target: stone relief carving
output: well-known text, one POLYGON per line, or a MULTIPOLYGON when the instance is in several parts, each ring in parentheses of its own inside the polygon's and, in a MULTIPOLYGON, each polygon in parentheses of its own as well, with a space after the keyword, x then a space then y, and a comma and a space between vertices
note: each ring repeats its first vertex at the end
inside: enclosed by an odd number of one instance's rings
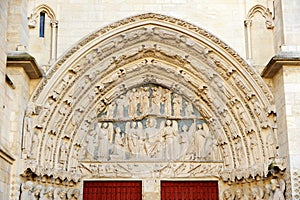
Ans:
MULTIPOLYGON (((51 185, 48 181, 47 185, 44 185, 37 182, 31 181, 27 181, 23 183, 21 183, 21 189, 20 200, 31 200, 35 199, 44 200, 74 200, 79 199, 80 192, 78 189, 65 187, 65 188, 55 186, 55 187, 51 186, 51 185)), ((60 185, 60 184, 56 182, 56 184, 60 185)), ((41 181, 44 182, 46 181, 41 181)))
POLYGON ((248 195, 245 194, 242 188, 238 188, 235 192, 235 198, 233 199, 238 200, 248 200, 248 195))
POLYGON ((146 178, 177 177, 185 178, 186 177, 207 177, 211 176, 218 177, 221 172, 223 168, 222 163, 216 163, 184 162, 167 162, 161 161, 155 162, 118 162, 120 163, 111 162, 93 163, 95 162, 82 161, 82 172, 84 177, 101 178, 109 177, 110 178, 118 177, 129 178, 139 176, 146 178))
POLYGON ((231 189, 227 189, 223 191, 223 193, 222 197, 224 197, 221 199, 226 200, 233 200, 234 199, 234 195, 232 193, 231 189))
MULTIPOLYGON (((86 57, 75 61, 73 65, 69 67, 65 77, 60 75, 63 85, 51 87, 52 96, 47 96, 47 105, 43 106, 39 118, 38 127, 52 127, 51 130, 46 130, 41 134, 46 134, 42 142, 44 148, 47 149, 48 132, 52 133, 55 144, 51 147, 57 151, 60 147, 62 137, 59 133, 65 134, 68 138, 75 137, 72 144, 67 168, 75 171, 79 170, 77 158, 97 161, 101 157, 108 160, 117 160, 121 158, 125 160, 136 159, 165 159, 165 155, 160 152, 164 147, 159 146, 159 142, 165 145, 167 141, 153 135, 160 135, 162 131, 160 125, 165 123, 168 119, 177 124, 176 139, 178 143, 175 148, 186 149, 181 157, 185 160, 196 160, 195 149, 191 143, 197 125, 204 123, 203 119, 210 124, 210 131, 213 135, 216 127, 211 127, 211 120, 220 120, 219 128, 223 130, 221 123, 226 133, 225 138, 219 141, 219 136, 212 138, 212 146, 219 149, 210 151, 218 153, 201 158, 206 161, 219 159, 221 151, 225 166, 233 166, 231 157, 232 153, 246 158, 247 151, 251 149, 248 138, 243 138, 242 149, 241 153, 235 153, 241 148, 234 148, 239 145, 229 143, 237 141, 237 137, 249 137, 240 133, 240 125, 248 133, 251 129, 246 128, 247 123, 253 121, 253 116, 249 115, 249 109, 243 106, 250 99, 256 99, 252 103, 257 119, 263 121, 264 106, 270 103, 263 103, 264 96, 259 100, 253 97, 254 87, 263 87, 264 83, 258 86, 245 84, 246 78, 252 79, 241 72, 235 71, 232 65, 222 61, 223 58, 213 57, 213 62, 208 65, 208 56, 216 55, 210 48, 185 35, 179 34, 170 29, 151 25, 126 31, 122 36, 118 35, 105 43, 98 44, 86 54, 86 57), (151 69, 160 70, 159 72, 168 73, 179 82, 172 85, 166 85, 165 81, 150 73, 143 75, 145 79, 145 85, 135 88, 127 82, 115 90, 116 100, 114 96, 104 97, 98 101, 100 94, 104 95, 120 82, 151 69), (137 154, 130 153, 135 146, 128 147, 129 141, 125 123, 130 121, 141 122, 144 134, 139 135, 137 154), (180 94, 185 85, 190 85, 191 91, 204 96, 205 91, 214 92, 214 90, 221 92, 218 96, 214 94, 207 94, 206 105, 203 100, 197 102, 195 99, 179 96, 177 100, 175 94, 180 94), (107 135, 104 141, 108 141, 108 151, 99 156, 100 135, 101 126, 105 123, 113 123, 110 140, 107 135), (89 122, 81 127, 81 122, 90 109, 94 109, 106 114, 98 118, 99 123, 89 122), (151 38, 154 44, 148 44, 136 45, 127 52, 115 53, 122 48, 151 38), (240 99, 242 111, 233 106, 233 98, 240 99), (89 142, 87 137, 93 130, 97 133, 90 138, 95 138, 96 144, 89 142), (125 66, 130 63, 146 57, 144 61, 133 66, 125 66), (158 61, 160 59, 175 65, 174 69, 158 61), (165 85, 160 88, 146 85, 150 82, 165 85), (226 116, 226 121, 215 116, 220 114, 226 116), (129 103, 128 98, 134 96, 138 99, 132 99, 133 104, 129 103), (176 48, 184 49, 187 53, 180 53, 176 48), (190 55, 197 55, 200 60, 195 60, 190 55), (155 122, 147 123, 152 115, 155 122), (144 135, 148 134, 154 137, 144 139, 144 135), (102 69, 90 70, 96 65, 102 69), (244 96, 247 100, 242 101, 239 96, 244 96), (241 95, 246 87, 247 94, 241 95), (71 116, 73 120, 63 120, 71 116), (235 113, 228 109, 239 110, 235 113), (95 86, 97 90, 89 90, 95 86), (69 127, 63 130, 59 127, 69 127), (128 89, 135 95, 129 94, 128 89), (207 88, 208 83, 213 86, 207 88), (92 106, 97 103, 97 108, 92 106), (220 146, 226 142, 229 144, 220 146), (113 56, 108 57, 108 53, 113 56)), ((62 65, 69 56, 78 51, 79 47, 72 50, 55 66, 50 70, 44 83, 40 83, 42 89, 47 82, 51 84, 51 77, 58 67, 62 65)), ((42 154, 42 163, 53 162, 61 159, 57 154, 49 157, 42 154)), ((238 55, 220 41, 212 37, 212 40, 226 49, 232 56, 238 60, 238 55)), ((239 64, 252 73, 251 69, 240 59, 239 64)), ((97 37, 97 35, 93 35, 80 43, 84 45, 88 41, 97 37)), ((32 101, 42 102, 35 94, 32 101)), ((269 89, 262 91, 267 95, 269 89)), ((238 162, 243 163, 241 159, 237 158, 238 162)), ((208 34, 204 30, 201 34, 208 34)), ((257 85, 261 79, 256 80, 257 85)), ((267 97, 272 101, 272 96, 267 97)), ((34 122, 34 117, 30 120, 34 122)))
POLYGON ((284 196, 285 186, 285 181, 282 179, 273 177, 272 179, 269 179, 265 181, 259 182, 261 181, 254 181, 256 182, 251 184, 251 180, 248 184, 242 183, 240 186, 239 184, 231 187, 224 190, 222 194, 222 198, 228 200, 242 199, 247 200, 249 199, 254 200, 258 199, 261 200, 265 199, 266 200, 285 200, 285 194, 284 196))
POLYGON ((218 161, 221 159, 218 142, 209 130, 208 126, 203 120, 199 113, 194 107, 191 102, 185 99, 180 95, 166 88, 151 84, 133 88, 121 96, 106 106, 108 107, 98 114, 98 121, 93 124, 84 123, 83 129, 80 129, 78 137, 83 139, 84 143, 83 147, 82 156, 83 160, 97 160, 106 161, 123 158, 126 160, 164 160, 177 160, 177 159, 218 161), (204 137, 202 142, 198 142, 200 137, 204 137), (201 127, 200 130, 196 131, 196 126, 201 127), (121 103, 121 111, 119 109, 120 101, 121 103), (117 106, 114 106, 115 101, 117 106))

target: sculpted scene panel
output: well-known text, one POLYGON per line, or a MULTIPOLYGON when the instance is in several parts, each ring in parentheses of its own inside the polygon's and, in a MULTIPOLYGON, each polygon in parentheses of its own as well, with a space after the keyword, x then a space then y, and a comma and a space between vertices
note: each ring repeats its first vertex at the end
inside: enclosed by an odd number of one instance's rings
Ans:
POLYGON ((83 139, 83 148, 81 154, 81 160, 99 160, 103 161, 126 160, 144 160, 148 161, 155 160, 168 160, 173 161, 177 160, 198 161, 220 161, 220 155, 217 141, 202 118, 197 110, 189 100, 178 94, 173 92, 167 88, 158 85, 150 84, 146 84, 129 90, 107 105, 105 109, 99 112, 96 122, 92 123, 89 130, 83 139))

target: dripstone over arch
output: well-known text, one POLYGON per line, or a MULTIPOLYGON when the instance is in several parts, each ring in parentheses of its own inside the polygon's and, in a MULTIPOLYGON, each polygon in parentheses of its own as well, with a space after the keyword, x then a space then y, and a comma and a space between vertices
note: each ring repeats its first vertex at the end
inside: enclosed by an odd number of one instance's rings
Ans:
MULTIPOLYGON (((267 179, 269 174, 268 166, 277 159, 276 125, 273 96, 260 76, 233 50, 220 40, 205 30, 181 20, 162 15, 149 13, 128 18, 107 26, 89 35, 74 46, 49 69, 31 97, 25 117, 23 156, 25 161, 23 177, 29 179, 33 174, 41 180, 53 180, 67 188, 76 186, 84 178, 141 178, 145 177, 166 178, 210 178, 223 181, 225 187, 228 182, 238 184, 244 180, 267 179), (125 133, 128 122, 136 122, 144 131, 148 119, 155 118, 157 123, 156 129, 161 133, 166 126, 163 122, 170 120, 173 127, 177 124, 178 133, 185 123, 192 132, 191 138, 197 130, 190 127, 201 124, 210 135, 212 143, 216 148, 213 153, 208 152, 210 156, 197 157, 195 143, 190 143, 191 149, 183 157, 178 155, 169 158, 165 155, 152 154, 149 149, 154 148, 147 139, 142 143, 144 149, 135 152, 129 147, 121 149, 124 153, 123 157, 114 156, 117 136, 106 136, 111 145, 107 158, 100 155, 99 144, 89 144, 89 141, 100 141, 99 130, 107 129, 103 124, 111 125, 111 131, 115 130, 117 126, 125 133), (148 107, 142 109, 141 103, 136 103, 135 112, 130 114, 131 96, 142 98, 142 89, 147 90, 148 107), (154 111, 154 96, 158 90, 161 97, 158 111, 154 111), (170 110, 169 114, 166 105, 166 95, 169 91, 170 110), (177 96, 181 99, 179 106, 174 103, 177 96), (123 105, 122 109, 118 111, 117 106, 123 105), (191 105, 189 113, 186 105, 191 105), (179 107, 179 115, 175 111, 179 107), (140 170, 146 168, 150 170, 140 170)), ((124 134, 129 142, 128 134, 124 134)), ((166 146, 162 152, 168 151, 166 146)))

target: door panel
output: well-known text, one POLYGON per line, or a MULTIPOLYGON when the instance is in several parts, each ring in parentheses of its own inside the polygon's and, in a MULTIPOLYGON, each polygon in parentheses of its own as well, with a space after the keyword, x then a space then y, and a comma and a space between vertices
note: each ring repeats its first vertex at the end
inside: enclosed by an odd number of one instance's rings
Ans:
POLYGON ((85 200, 141 200, 142 198, 142 182, 140 181, 85 181, 84 183, 83 198, 85 200))
POLYGON ((161 184, 161 200, 218 200, 218 182, 214 181, 162 181, 161 184))

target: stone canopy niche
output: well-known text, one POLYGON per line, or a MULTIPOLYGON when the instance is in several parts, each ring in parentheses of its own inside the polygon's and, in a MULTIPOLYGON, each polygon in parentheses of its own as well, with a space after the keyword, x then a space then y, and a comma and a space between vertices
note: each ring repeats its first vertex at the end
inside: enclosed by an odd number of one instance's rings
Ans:
POLYGON ((122 20, 93 33, 79 42, 49 69, 32 96, 24 120, 23 146, 24 172, 22 176, 28 179, 34 176, 49 182, 56 182, 67 187, 80 187, 82 179, 119 178, 137 179, 148 178, 169 179, 176 178, 207 178, 222 181, 225 185, 233 182, 237 184, 246 180, 268 180, 270 173, 268 166, 275 166, 280 159, 277 142, 276 114, 274 110, 274 99, 268 87, 261 78, 236 52, 210 33, 184 21, 157 14, 145 14, 122 20))

